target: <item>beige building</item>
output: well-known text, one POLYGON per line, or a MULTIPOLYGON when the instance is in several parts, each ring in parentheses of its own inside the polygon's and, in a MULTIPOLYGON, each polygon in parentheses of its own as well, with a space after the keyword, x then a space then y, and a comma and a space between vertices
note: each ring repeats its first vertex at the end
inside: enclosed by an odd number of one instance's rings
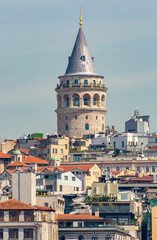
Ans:
POLYGON ((5 239, 3 240, 12 239, 16 239, 21 240, 25 239, 36 240, 58 240, 58 226, 56 223, 56 216, 55 211, 53 208, 43 207, 37 207, 18 201, 14 199, 11 199, 11 200, 0 202, 0 239, 5 239))
POLYGON ((156 206, 151 209, 152 217, 151 222, 152 220, 152 240, 157 240, 157 226, 156 228, 157 224, 157 206, 156 206))
POLYGON ((91 143, 91 139, 70 139, 70 150, 71 152, 76 151, 83 151, 88 150, 91 143))
POLYGON ((117 196, 118 190, 118 185, 116 181, 112 183, 108 181, 106 183, 100 182, 94 182, 92 185, 91 194, 94 195, 104 195, 113 196, 117 196))
POLYGON ((16 141, 12 140, 11 140, 5 139, 7 140, 3 140, 1 141, 0 139, 0 152, 7 154, 5 153, 7 153, 12 149, 13 149, 16 143, 16 141))
POLYGON ((64 214, 65 204, 65 199, 59 196, 49 195, 43 196, 45 195, 40 194, 42 195, 37 196, 36 199, 36 204, 40 206, 52 207, 53 208, 56 210, 56 214, 64 214))
POLYGON ((103 76, 97 74, 95 69, 93 56, 91 57, 86 40, 81 25, 80 27, 73 50, 71 55, 69 58, 69 62, 65 74, 59 77, 60 82, 57 86, 56 90, 57 94, 57 107, 56 111, 57 115, 57 122, 58 134, 67 136, 71 138, 81 138, 84 136, 94 135, 94 134, 105 130, 105 125, 106 103, 106 93, 107 89, 103 81, 103 76))
POLYGON ((48 161, 51 161, 51 158, 55 156, 61 161, 59 162, 65 161, 69 161, 69 138, 65 136, 58 136, 54 138, 49 138, 38 140, 37 151, 37 156, 41 158, 48 161))
POLYGON ((84 191, 87 187, 91 187, 93 183, 94 182, 98 182, 99 178, 100 176, 101 178, 101 170, 98 166, 97 164, 87 164, 81 165, 83 164, 71 165, 66 165, 64 164, 60 166, 64 168, 62 169, 65 171, 70 171, 82 181, 82 188, 84 191))

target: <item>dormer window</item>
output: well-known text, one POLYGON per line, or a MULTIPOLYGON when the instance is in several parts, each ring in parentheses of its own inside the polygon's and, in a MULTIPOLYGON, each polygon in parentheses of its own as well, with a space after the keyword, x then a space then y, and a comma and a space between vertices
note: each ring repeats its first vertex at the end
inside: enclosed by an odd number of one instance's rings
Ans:
POLYGON ((81 61, 85 61, 85 55, 84 55, 80 57, 81 61))

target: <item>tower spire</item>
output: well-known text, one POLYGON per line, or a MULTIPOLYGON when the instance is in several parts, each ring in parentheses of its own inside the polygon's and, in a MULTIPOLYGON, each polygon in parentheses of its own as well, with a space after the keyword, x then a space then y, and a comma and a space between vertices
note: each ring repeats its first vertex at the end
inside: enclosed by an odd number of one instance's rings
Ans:
POLYGON ((82 26, 82 8, 80 6, 80 21, 79 24, 81 28, 82 26))

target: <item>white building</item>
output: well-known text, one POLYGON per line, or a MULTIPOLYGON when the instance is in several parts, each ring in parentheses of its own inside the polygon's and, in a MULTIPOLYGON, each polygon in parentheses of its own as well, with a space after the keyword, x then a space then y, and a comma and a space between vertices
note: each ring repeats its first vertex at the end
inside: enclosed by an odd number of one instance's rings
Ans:
POLYGON ((55 194, 60 194, 62 195, 67 194, 71 194, 78 193, 82 192, 82 181, 75 176, 74 174, 69 171, 65 172, 45 172, 37 176, 37 188, 41 188, 42 185, 45 188, 43 189, 49 190, 49 191, 54 193, 55 194))

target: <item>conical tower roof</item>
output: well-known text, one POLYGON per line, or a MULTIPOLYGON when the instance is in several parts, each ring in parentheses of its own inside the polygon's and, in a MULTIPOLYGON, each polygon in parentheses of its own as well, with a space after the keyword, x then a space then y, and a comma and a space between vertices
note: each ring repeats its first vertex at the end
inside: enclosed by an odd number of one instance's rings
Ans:
POLYGON ((90 54, 88 47, 83 31, 81 27, 80 26, 79 30, 74 46, 71 56, 69 59, 68 67, 67 67, 65 75, 77 75, 81 74, 90 75, 97 75, 94 65, 93 59, 90 54))

